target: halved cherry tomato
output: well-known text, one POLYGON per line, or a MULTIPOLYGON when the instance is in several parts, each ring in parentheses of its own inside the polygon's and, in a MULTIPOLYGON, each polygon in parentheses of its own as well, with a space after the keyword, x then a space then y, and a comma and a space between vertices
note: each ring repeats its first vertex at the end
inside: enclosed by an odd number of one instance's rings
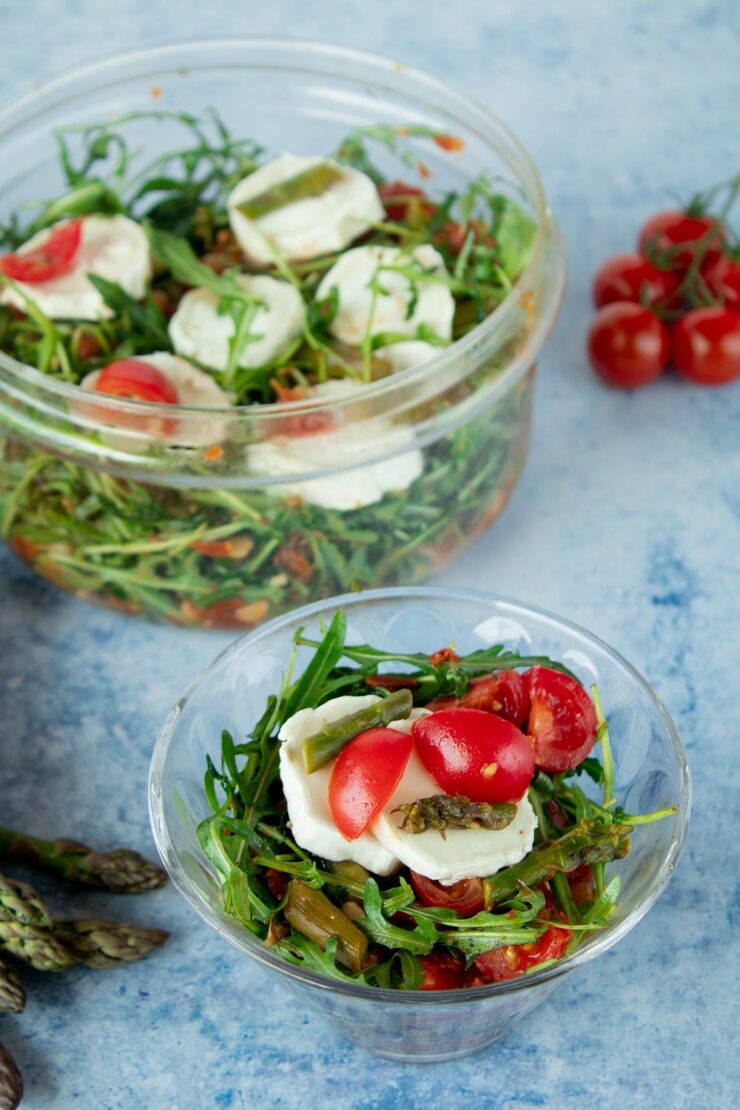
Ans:
POLYGON ((467 878, 448 886, 447 887, 412 870, 410 874, 411 883, 419 901, 424 905, 439 908, 453 909, 462 917, 471 917, 484 909, 484 901, 482 881, 478 878, 467 878))
POLYGON ((166 376, 157 368, 144 360, 136 359, 121 359, 110 364, 102 370, 94 385, 95 392, 127 399, 166 404, 178 404, 178 395, 176 389, 166 376))
POLYGON ((465 975, 465 962, 462 956, 443 949, 435 949, 428 955, 418 957, 424 971, 424 976, 419 990, 440 990, 457 989, 463 986, 465 975))
POLYGON ((73 268, 75 257, 80 247, 82 232, 82 219, 76 218, 52 230, 42 244, 26 252, 8 254, 0 259, 0 271, 13 280, 29 284, 39 284, 63 275, 73 268))
POLYGON ((336 826, 346 839, 354 840, 366 830, 392 795, 406 768, 413 746, 411 736, 386 728, 375 728, 366 731, 353 738, 341 751, 332 769, 328 792, 329 807, 336 826))
POLYGON ((617 301, 600 308, 588 332, 588 352, 592 366, 602 379, 610 385, 623 388, 635 388, 646 384, 656 378, 666 366, 669 352, 669 335, 666 327, 651 310, 630 302, 617 301))
POLYGON ((701 273, 711 293, 716 297, 721 298, 725 307, 740 310, 740 264, 724 255, 715 252, 713 257, 702 265, 701 273))
POLYGON ((726 384, 740 378, 740 311, 723 307, 709 307, 691 311, 678 321, 672 333, 671 344, 672 361, 680 374, 694 383, 707 386, 716 386, 726 384))
POLYGON ((528 732, 534 742, 534 756, 537 767, 549 773, 557 773, 575 768, 590 752, 596 740, 597 720, 593 704, 586 690, 573 677, 543 666, 535 666, 524 674, 528 682, 531 702, 528 720, 528 732))
POLYGON ((235 560, 245 559, 254 549, 254 540, 249 535, 237 535, 227 539, 211 541, 193 541, 189 546, 198 553, 213 558, 225 558, 235 560))
POLYGON ((428 217, 434 213, 436 207, 426 196, 423 190, 400 180, 379 185, 378 191, 388 217, 392 222, 400 222, 405 220, 414 207, 418 209, 420 213, 428 217), (397 197, 402 199, 394 202, 397 197))
POLYGON ((280 902, 286 895, 290 880, 290 875, 271 868, 265 869, 265 882, 271 894, 280 902))
POLYGON ((453 697, 437 698, 428 703, 426 707, 434 712, 444 709, 463 708, 479 709, 496 714, 520 728, 526 718, 529 707, 529 693, 527 685, 519 672, 508 670, 488 675, 484 675, 473 679, 467 692, 458 698, 453 697))
POLYGON ((573 901, 576 907, 594 900, 596 893, 596 886, 592 868, 589 864, 582 864, 567 874, 567 880, 573 901))
MULTIPOLYGON (((512 979, 522 975, 531 968, 546 961, 561 958, 567 947, 573 932, 567 928, 549 927, 536 941, 530 944, 504 946, 493 949, 476 957, 474 963, 475 970, 486 980, 492 982, 512 979)), ((562 914, 557 914, 561 919, 566 920, 562 914)))
POLYGON ((657 302, 666 300, 678 287, 680 280, 676 272, 668 270, 660 270, 638 254, 621 254, 607 261, 597 272, 593 286, 593 299, 597 309, 616 301, 623 301, 653 305, 657 302))
POLYGON ((691 216, 682 211, 667 211, 655 215, 645 223, 640 233, 638 245, 641 254, 646 257, 655 257, 670 251, 670 264, 680 269, 686 269, 693 260, 695 244, 706 236, 704 247, 719 247, 724 239, 724 232, 721 225, 711 218, 691 216), (686 243, 686 249, 674 252, 674 248, 686 243), (706 234, 712 230, 711 236, 706 234))
POLYGON ((481 710, 464 708, 440 711, 414 722, 412 732, 420 760, 441 788, 448 794, 461 794, 476 802, 518 802, 527 790, 534 773, 534 757, 530 741, 516 726, 498 716, 481 710))
POLYGON ((237 597, 231 597, 213 603, 205 607, 196 606, 189 600, 181 601, 180 608, 183 617, 189 622, 208 627, 243 631, 253 628, 263 620, 269 610, 269 603, 265 598, 250 602, 237 597))

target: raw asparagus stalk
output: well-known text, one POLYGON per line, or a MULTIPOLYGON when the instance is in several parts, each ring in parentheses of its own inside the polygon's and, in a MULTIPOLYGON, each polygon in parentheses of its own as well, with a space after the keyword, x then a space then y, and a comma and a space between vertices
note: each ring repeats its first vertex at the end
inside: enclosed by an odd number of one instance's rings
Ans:
POLYGON ((19 1104, 23 1095, 23 1081, 22 1076, 10 1052, 0 1042, 0 1110, 14 1110, 19 1104))
POLYGON ((409 717, 413 704, 412 693, 407 688, 391 693, 385 698, 361 710, 328 724, 321 730, 305 739, 302 744, 302 753, 305 770, 309 774, 313 773, 335 758, 351 739, 367 729, 386 726, 393 721, 409 717))
POLYGON ((334 183, 341 179, 342 173, 339 168, 327 162, 319 162, 283 181, 277 183, 261 193, 237 205, 238 210, 250 219, 258 219, 294 202, 323 195, 334 183))
POLYGON ((63 971, 73 966, 79 961, 48 928, 39 927, 16 921, 0 921, 0 953, 5 952, 41 971, 63 971))
POLYGON ((622 858, 629 852, 631 827, 627 825, 616 824, 606 825, 596 821, 584 820, 566 832, 562 837, 533 849, 525 859, 497 874, 483 880, 485 906, 486 910, 516 894, 522 885, 533 887, 552 875, 558 873, 567 873, 584 864, 590 864, 622 858))
POLYGON ((12 880, 0 874, 0 923, 7 922, 14 922, 22 925, 37 926, 41 928, 50 928, 51 918, 48 909, 39 895, 28 885, 19 881, 12 880))
POLYGON ((26 993, 22 982, 18 974, 0 959, 0 1012, 20 1013, 24 1009, 26 1000, 26 993))
POLYGON ((397 809, 405 814, 402 826, 403 831, 414 834, 431 829, 439 831, 443 837, 446 829, 475 829, 500 830, 506 828, 513 821, 517 811, 516 805, 507 803, 490 804, 473 802, 463 795, 436 795, 401 805, 397 809))
POLYGON ((98 852, 77 841, 65 839, 47 841, 8 829, 0 828, 0 855, 19 862, 51 871, 68 881, 105 889, 114 893, 138 894, 162 886, 166 880, 166 872, 134 851, 120 848, 107 852, 98 852))
POLYGON ((169 935, 166 931, 131 924, 94 919, 84 920, 63 920, 55 922, 53 935, 73 956, 80 963, 89 968, 102 969, 113 967, 122 962, 133 962, 145 957, 165 942, 169 935))

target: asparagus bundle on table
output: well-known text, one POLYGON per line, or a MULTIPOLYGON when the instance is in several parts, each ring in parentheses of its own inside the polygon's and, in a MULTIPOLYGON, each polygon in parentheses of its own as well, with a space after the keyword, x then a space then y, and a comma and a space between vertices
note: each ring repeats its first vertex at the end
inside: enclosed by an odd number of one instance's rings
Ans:
POLYGON ((0 1042, 0 1110, 14 1110, 20 1103, 23 1093, 23 1081, 22 1076, 12 1056, 6 1048, 0 1042))
POLYGON ((104 889, 114 893, 138 894, 162 886, 166 880, 166 874, 162 869, 132 850, 120 848, 107 852, 98 852, 79 842, 63 838, 48 841, 8 829, 0 828, 0 855, 12 860, 50 871, 69 881, 104 889))
POLYGON ((0 959, 0 1012, 20 1013, 24 1008, 26 999, 25 990, 18 974, 0 959))
POLYGON ((8 879, 0 873, 0 949, 31 965, 39 970, 52 971, 62 971, 77 962, 75 958, 51 932, 52 924, 51 916, 45 904, 38 894, 28 884, 8 879))

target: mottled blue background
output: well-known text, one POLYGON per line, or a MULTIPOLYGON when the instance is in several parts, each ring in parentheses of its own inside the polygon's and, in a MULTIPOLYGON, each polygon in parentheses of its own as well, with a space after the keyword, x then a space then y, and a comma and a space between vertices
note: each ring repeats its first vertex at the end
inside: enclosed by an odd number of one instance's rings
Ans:
MULTIPOLYGON (((547 606, 588 626, 624 653, 650 678, 675 716, 689 753, 696 788, 693 827, 679 872, 657 907, 614 951, 567 982, 542 1008, 484 1054, 445 1065, 405 1067, 378 1062, 349 1047, 204 927, 170 890, 123 902, 92 894, 80 896, 92 907, 170 926, 174 938, 156 958, 116 973, 83 971, 33 979, 26 1013, 0 1022, 0 1037, 12 1048, 27 1077, 27 1106, 199 1110, 206 1107, 431 1107, 470 1102, 484 1106, 727 1108, 737 1102, 737 945, 729 947, 738 909, 737 801, 740 386, 705 392, 669 379, 635 396, 609 391, 592 378, 583 355, 591 275, 603 257, 630 248, 639 225, 655 208, 738 171, 740 9, 735 0, 489 0, 336 0, 257 3, 55 0, 2 4, 0 95, 104 53, 175 36, 300 33, 365 47, 426 67, 484 101, 513 126, 534 154, 566 236, 571 279, 563 316, 540 366, 533 449, 522 483, 498 526, 439 581, 488 588, 547 606)), ((3 722, 0 791, 2 820, 152 852, 145 803, 146 766, 157 727, 186 680, 212 657, 224 638, 149 627, 66 600, 3 553, 0 589, 0 684, 3 722)))

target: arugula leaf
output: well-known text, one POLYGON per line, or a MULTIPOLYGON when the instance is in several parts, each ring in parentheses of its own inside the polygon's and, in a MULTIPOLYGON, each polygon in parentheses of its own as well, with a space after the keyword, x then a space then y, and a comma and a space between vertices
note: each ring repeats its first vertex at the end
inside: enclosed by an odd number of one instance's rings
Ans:
POLYGON ((142 304, 125 291, 120 285, 101 276, 90 273, 87 276, 89 282, 98 290, 104 302, 117 316, 128 317, 133 328, 138 335, 150 342, 155 348, 171 351, 172 347, 164 315, 150 297, 142 304))
POLYGON ((358 922, 363 931, 378 944, 394 949, 400 949, 416 954, 428 954, 439 937, 433 923, 420 917, 414 930, 404 929, 390 923, 384 915, 383 901, 377 882, 370 877, 365 883, 364 902, 365 918, 358 922))

